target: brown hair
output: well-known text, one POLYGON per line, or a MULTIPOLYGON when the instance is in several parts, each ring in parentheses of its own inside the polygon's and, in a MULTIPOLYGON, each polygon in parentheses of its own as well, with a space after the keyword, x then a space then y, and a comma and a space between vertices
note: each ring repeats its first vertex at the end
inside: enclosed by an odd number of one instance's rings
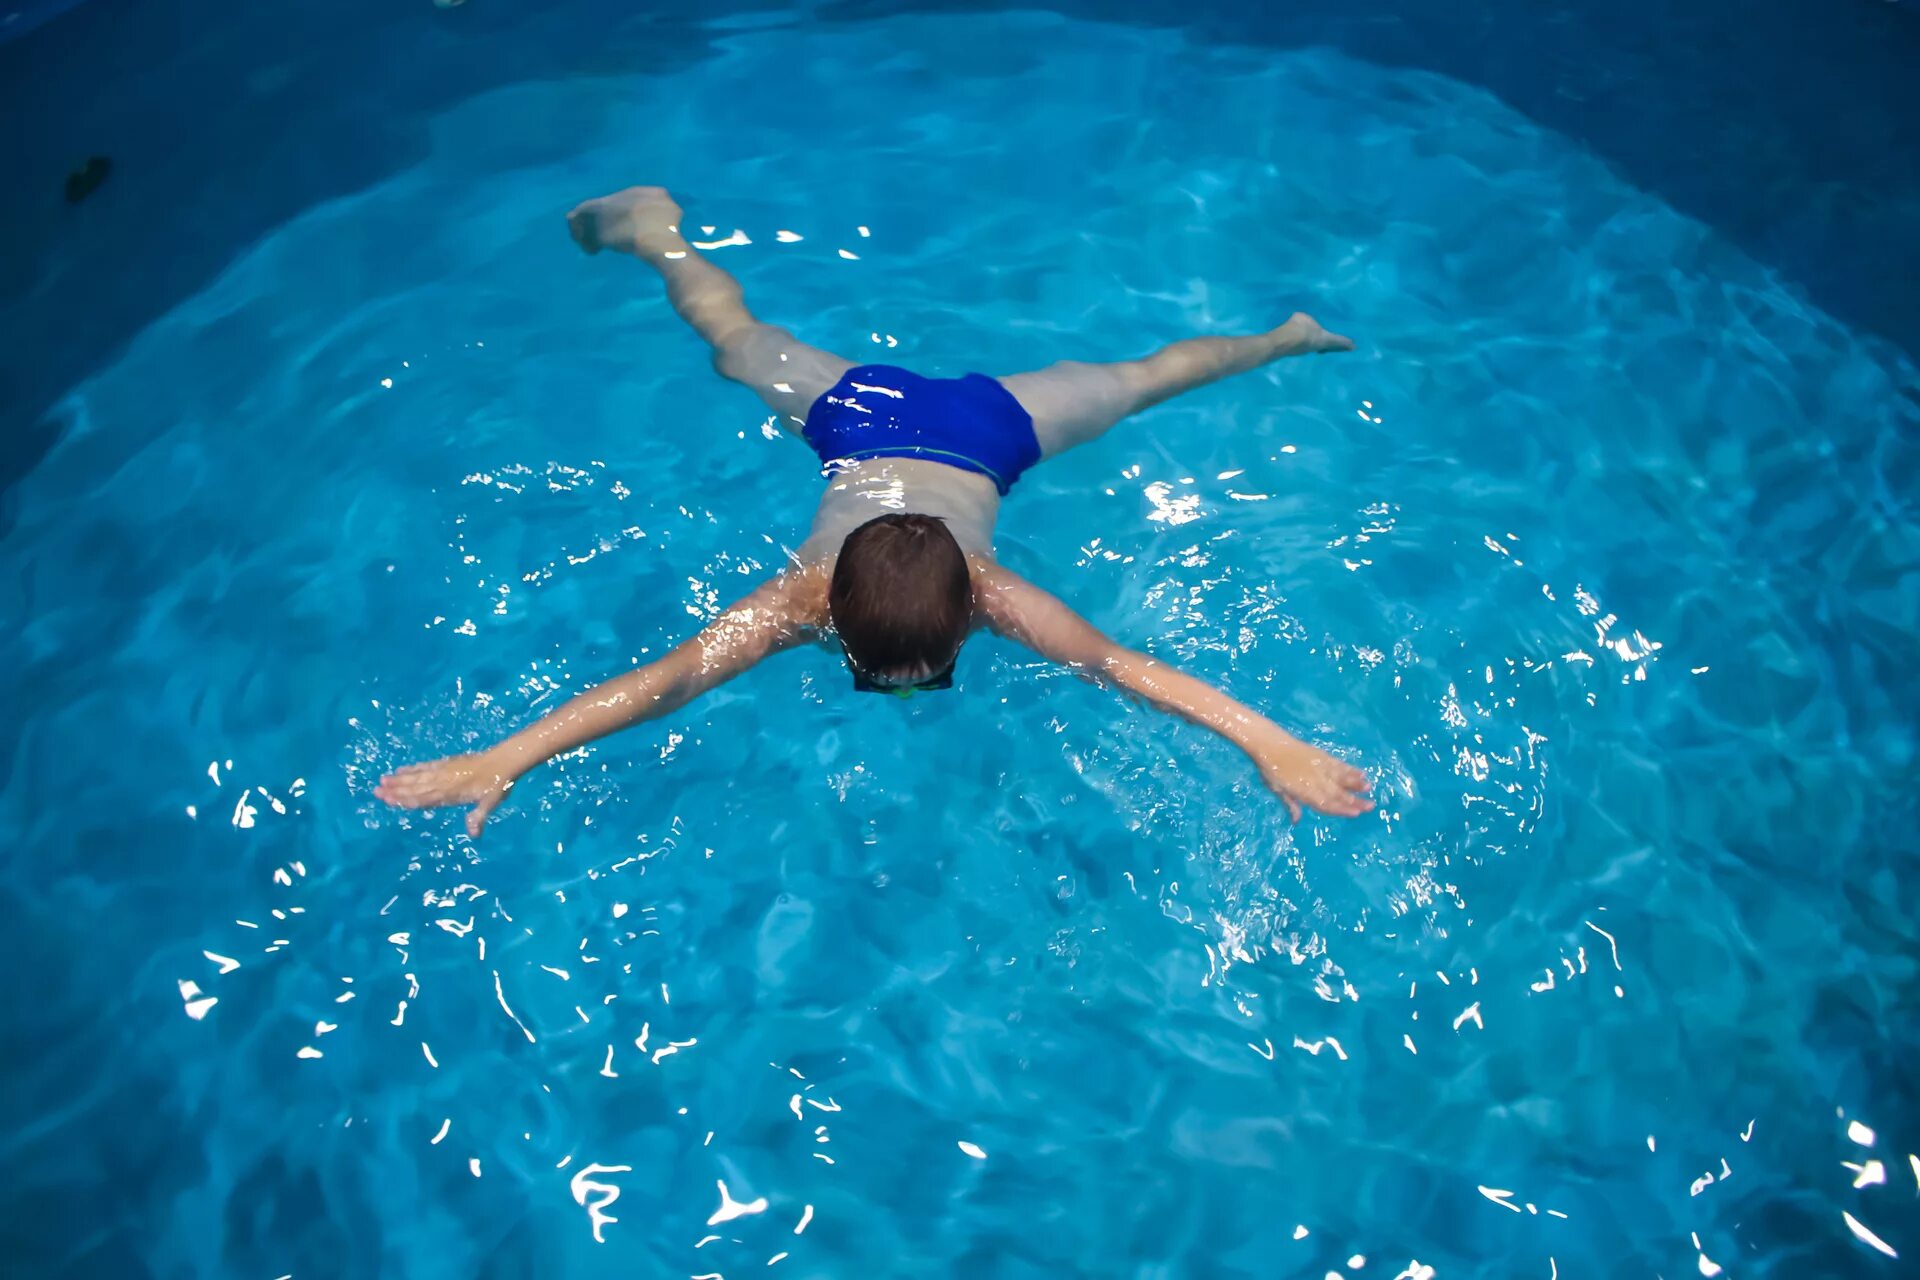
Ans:
POLYGON ((833 624, 851 663, 862 674, 884 678, 903 673, 939 671, 951 662, 971 629, 973 599, 967 559, 940 518, 921 514, 885 514, 858 527, 845 538, 830 579, 829 606, 833 624))

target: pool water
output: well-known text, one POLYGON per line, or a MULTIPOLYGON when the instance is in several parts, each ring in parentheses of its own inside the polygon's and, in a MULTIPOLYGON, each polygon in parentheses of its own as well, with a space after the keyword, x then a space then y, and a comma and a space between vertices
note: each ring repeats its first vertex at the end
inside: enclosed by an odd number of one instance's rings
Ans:
POLYGON ((715 29, 713 57, 681 70, 515 85, 446 110, 416 167, 281 225, 67 396, 71 432, 16 490, 2 645, 22 684, 3 805, 17 971, 9 1228, 33 1273, 177 1276, 1325 1276, 1893 1276, 1920 1254, 1913 680, 1920 375, 1897 349, 1842 328, 1762 266, 1479 89, 1328 53, 1196 45, 1172 34, 1033 14, 715 29), (845 354, 945 374, 1137 355, 1181 335, 1262 329, 1303 308, 1359 342, 1354 355, 1283 364, 1172 402, 1022 479, 1002 514, 998 554, 1120 639, 1223 685, 1374 776, 1377 813, 1293 827, 1234 750, 982 639, 966 649, 954 695, 860 699, 824 652, 783 656, 689 709, 529 777, 476 846, 453 814, 386 811, 370 788, 392 766, 488 742, 591 682, 660 654, 799 545, 818 485, 811 455, 711 370, 641 267, 574 249, 560 217, 578 199, 642 180, 670 184, 736 274, 760 315, 845 354))

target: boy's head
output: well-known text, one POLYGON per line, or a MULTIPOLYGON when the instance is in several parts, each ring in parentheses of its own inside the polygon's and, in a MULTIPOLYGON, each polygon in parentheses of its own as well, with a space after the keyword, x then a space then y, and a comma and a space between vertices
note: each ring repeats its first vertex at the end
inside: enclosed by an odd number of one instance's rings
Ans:
POLYGON ((858 527, 845 539, 834 566, 829 593, 830 613, 858 689, 865 691, 905 691, 950 687, 953 665, 972 624, 973 599, 967 557, 938 517, 905 513, 881 516, 858 527))

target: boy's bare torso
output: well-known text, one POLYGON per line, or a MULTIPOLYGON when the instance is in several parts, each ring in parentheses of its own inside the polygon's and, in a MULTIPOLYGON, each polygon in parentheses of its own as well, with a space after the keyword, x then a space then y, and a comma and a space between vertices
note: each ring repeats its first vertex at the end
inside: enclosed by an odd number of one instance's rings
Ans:
POLYGON ((990 478, 933 461, 907 457, 868 458, 837 469, 828 477, 807 536, 797 555, 802 564, 831 560, 849 533, 873 518, 893 512, 912 512, 940 517, 963 550, 970 555, 990 556, 1001 496, 990 478))

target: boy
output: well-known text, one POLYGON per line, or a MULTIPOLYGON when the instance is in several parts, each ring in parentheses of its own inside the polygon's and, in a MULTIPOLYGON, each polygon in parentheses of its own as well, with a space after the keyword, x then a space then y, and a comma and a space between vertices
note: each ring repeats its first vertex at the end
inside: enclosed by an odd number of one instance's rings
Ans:
POLYGON ((608 680, 486 751, 407 766, 383 778, 375 795, 398 808, 471 805, 465 826, 473 839, 518 778, 547 759, 634 724, 668 714, 775 653, 816 639, 838 644, 857 690, 905 695, 950 687, 959 648, 980 626, 1225 737, 1248 755, 1297 821, 1303 807, 1349 817, 1371 810, 1366 777, 1219 691, 1109 640, 1060 601, 995 563, 990 540, 1000 500, 1025 468, 1098 436, 1123 418, 1187 390, 1292 355, 1352 350, 1353 344, 1300 313, 1268 334, 1181 340, 1141 360, 1111 364, 1063 363, 997 380, 978 374, 931 380, 888 366, 857 366, 754 319, 733 276, 692 251, 678 230, 682 211, 662 187, 637 187, 579 205, 568 217, 573 237, 589 255, 608 249, 632 254, 662 274, 672 307, 712 348, 717 372, 752 389, 821 456, 830 480, 795 562, 658 661, 608 680))

